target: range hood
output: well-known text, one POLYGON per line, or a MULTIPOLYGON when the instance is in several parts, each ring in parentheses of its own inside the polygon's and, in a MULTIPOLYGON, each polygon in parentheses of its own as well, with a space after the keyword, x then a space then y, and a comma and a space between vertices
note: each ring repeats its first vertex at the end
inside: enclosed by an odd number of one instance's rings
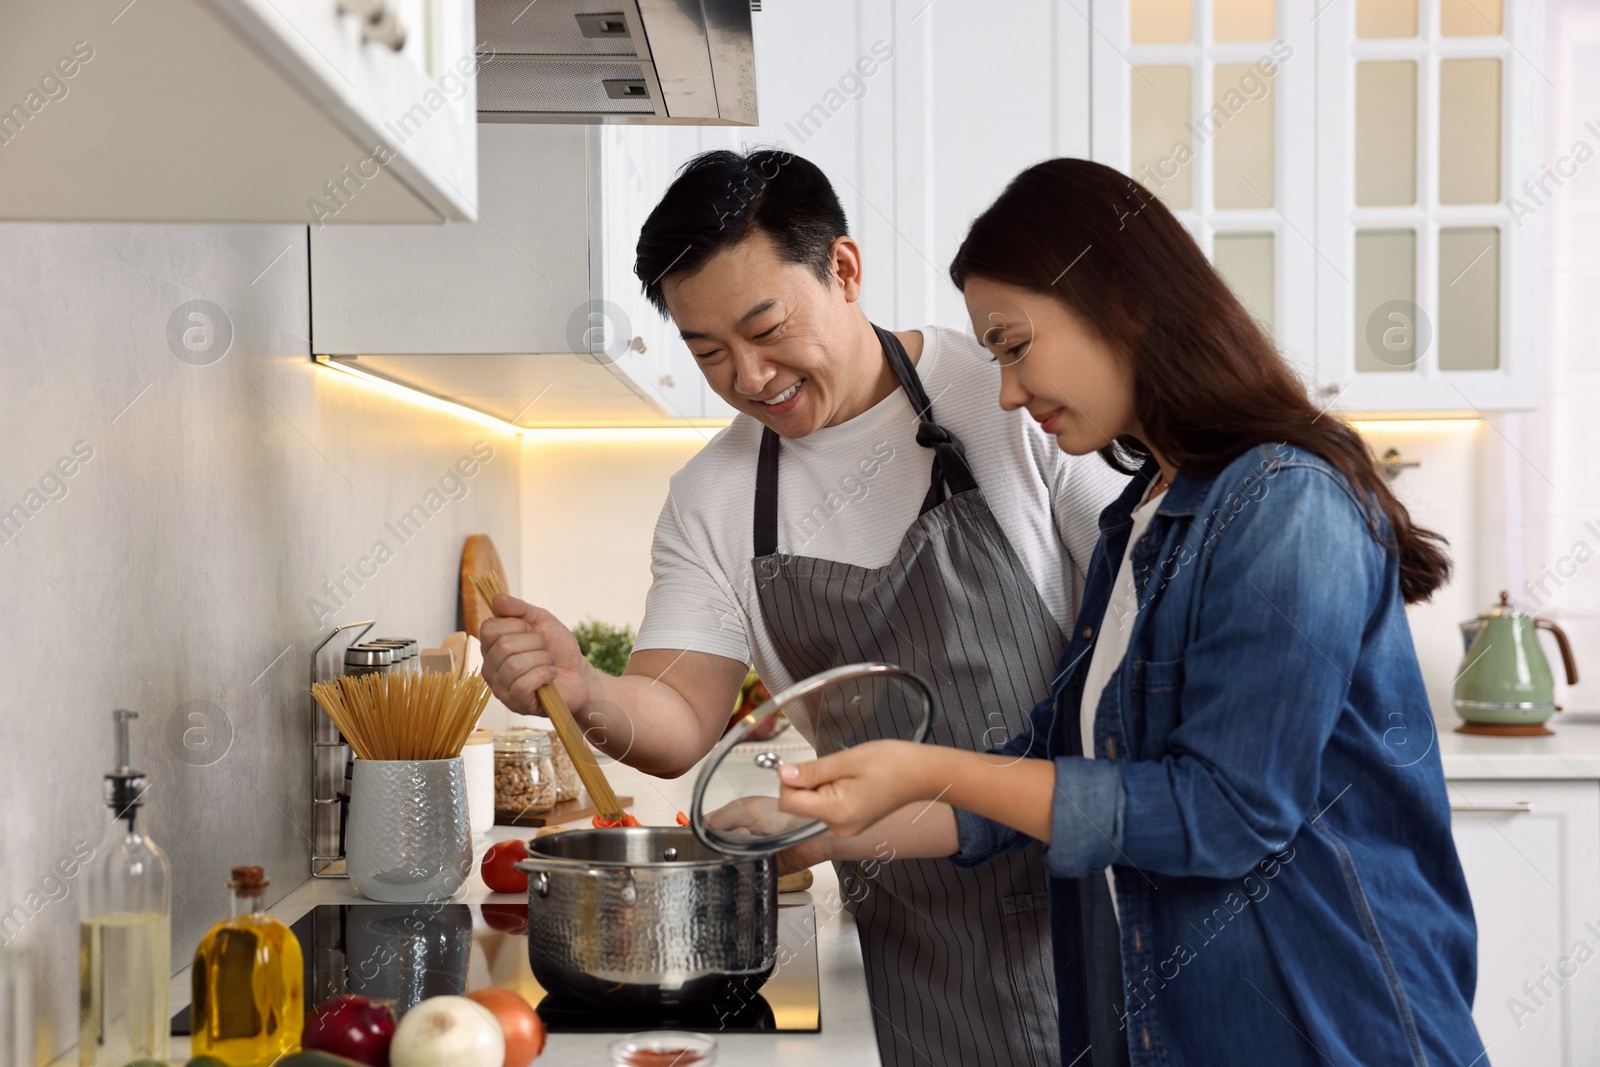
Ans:
POLYGON ((758 122, 751 18, 752 0, 476 0, 478 50, 483 60, 476 78, 479 122, 565 122, 699 125, 753 125, 758 122))

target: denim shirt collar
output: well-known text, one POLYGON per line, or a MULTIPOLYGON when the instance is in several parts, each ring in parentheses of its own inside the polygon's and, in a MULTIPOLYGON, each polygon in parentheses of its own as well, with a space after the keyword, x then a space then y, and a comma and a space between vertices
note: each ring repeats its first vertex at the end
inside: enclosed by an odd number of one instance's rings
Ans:
MULTIPOLYGON (((1153 456, 1148 458, 1130 481, 1121 495, 1103 510, 1099 520, 1101 534, 1111 540, 1131 524, 1133 512, 1144 498, 1151 484, 1160 478, 1159 464, 1153 456)), ((1167 517, 1192 517, 1196 515, 1215 481, 1217 476, 1193 476, 1180 471, 1175 476, 1155 513, 1167 517)))

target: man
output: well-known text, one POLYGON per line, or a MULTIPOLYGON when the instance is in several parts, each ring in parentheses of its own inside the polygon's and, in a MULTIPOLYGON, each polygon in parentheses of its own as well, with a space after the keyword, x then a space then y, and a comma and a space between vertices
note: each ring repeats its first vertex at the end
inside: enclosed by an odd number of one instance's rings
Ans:
MULTIPOLYGON (((715 746, 751 661, 772 691, 824 669, 867 659, 902 664, 935 686, 940 711, 931 740, 971 749, 991 748, 1026 727, 1028 712, 1043 695, 1073 619, 1103 509, 1125 483, 1096 457, 1068 458, 1028 415, 998 408, 998 370, 975 339, 944 327, 894 333, 875 328, 860 308, 864 262, 830 184, 813 164, 784 152, 706 152, 686 165, 644 225, 635 268, 649 300, 672 318, 712 387, 740 414, 676 475, 656 529, 646 614, 626 672, 614 679, 589 667, 566 626, 536 607, 505 597, 484 627, 484 676, 510 709, 538 715, 537 687, 553 681, 579 720, 618 758, 656 775, 681 775, 715 746)), ((889 1064, 1054 1064, 1059 1061, 1045 877, 1037 846, 974 870, 938 859, 877 863, 866 835, 849 841, 825 838, 798 850, 800 863, 835 858, 858 924, 883 1061, 889 1064)), ((842 725, 823 721, 796 724, 822 753, 840 746, 842 725)))

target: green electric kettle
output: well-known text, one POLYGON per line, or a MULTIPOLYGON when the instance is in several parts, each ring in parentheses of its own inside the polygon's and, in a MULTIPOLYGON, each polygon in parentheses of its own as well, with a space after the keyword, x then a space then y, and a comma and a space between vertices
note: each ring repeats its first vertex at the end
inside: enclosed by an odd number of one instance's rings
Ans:
POLYGON ((1557 624, 1521 611, 1509 602, 1508 594, 1502 590, 1498 604, 1471 621, 1461 624, 1466 653, 1454 687, 1454 707, 1464 723, 1457 732, 1494 735, 1547 735, 1553 732, 1544 724, 1555 710, 1553 673, 1537 637, 1537 630, 1550 630, 1558 643, 1569 686, 1578 682, 1578 674, 1568 638, 1557 624))

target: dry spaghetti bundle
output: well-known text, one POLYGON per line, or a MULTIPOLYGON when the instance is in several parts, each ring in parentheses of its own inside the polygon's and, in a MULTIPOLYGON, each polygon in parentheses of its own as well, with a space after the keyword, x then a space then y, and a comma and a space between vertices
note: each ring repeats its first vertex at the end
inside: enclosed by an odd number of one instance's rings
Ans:
POLYGON ((456 758, 490 698, 490 689, 478 674, 462 678, 450 673, 432 671, 417 673, 376 673, 339 677, 314 684, 311 693, 361 759, 371 760, 423 760, 456 758))

